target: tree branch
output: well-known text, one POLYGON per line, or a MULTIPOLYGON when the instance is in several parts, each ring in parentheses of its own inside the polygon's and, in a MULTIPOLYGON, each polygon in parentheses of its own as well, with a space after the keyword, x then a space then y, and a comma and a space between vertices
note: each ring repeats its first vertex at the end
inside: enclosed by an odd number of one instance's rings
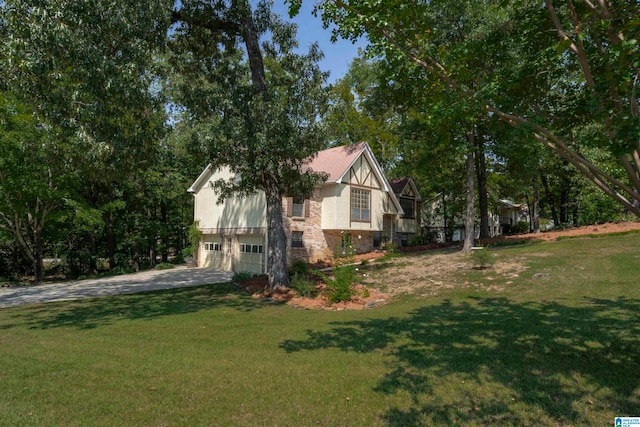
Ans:
POLYGON ((551 0, 545 0, 546 7, 549 12, 552 21, 557 31, 559 36, 562 41, 571 41, 569 47, 577 56, 581 67, 589 88, 594 88, 595 84, 591 71, 589 63, 588 63, 584 49, 577 46, 564 30, 557 14, 551 0))
MULTIPOLYGON (((594 177, 598 179, 602 178, 640 202, 640 195, 631 188, 617 179, 591 164, 588 160, 574 152, 563 142, 551 132, 543 127, 532 123, 522 117, 511 115, 503 112, 494 107, 487 105, 486 110, 493 113, 513 126, 522 125, 530 127, 534 130, 534 135, 535 139, 541 142, 546 146, 552 149, 563 158, 573 164, 582 173, 593 182, 600 186, 595 180, 594 177)), ((616 192, 618 202, 626 201, 625 206, 631 205, 628 200, 616 192)), ((609 189, 606 193, 611 195, 611 186, 606 185, 604 186, 609 189)), ((640 211, 638 213, 640 217, 640 211)))

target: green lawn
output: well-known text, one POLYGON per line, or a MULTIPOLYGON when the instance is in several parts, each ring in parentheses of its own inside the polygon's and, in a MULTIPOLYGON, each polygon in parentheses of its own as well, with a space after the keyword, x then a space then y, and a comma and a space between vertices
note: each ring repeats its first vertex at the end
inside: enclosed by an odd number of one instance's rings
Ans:
POLYGON ((622 236, 568 240, 495 249, 496 270, 460 270, 455 279, 464 285, 432 297, 404 296, 378 309, 365 311, 308 311, 262 302, 238 293, 231 285, 224 285, 0 309, 0 425, 129 426, 216 425, 265 426, 480 425, 551 426, 613 425, 614 416, 640 416, 640 234, 622 236), (497 264, 513 261, 527 266, 517 277, 497 273, 497 264))

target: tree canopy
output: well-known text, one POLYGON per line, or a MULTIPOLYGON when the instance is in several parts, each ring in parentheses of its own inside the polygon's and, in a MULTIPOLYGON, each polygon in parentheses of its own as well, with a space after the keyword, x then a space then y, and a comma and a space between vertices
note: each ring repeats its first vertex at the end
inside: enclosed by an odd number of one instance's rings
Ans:
MULTIPOLYGON (((427 90, 450 93, 472 117, 474 111, 496 117, 527 132, 535 139, 574 166, 578 172, 627 209, 640 217, 640 171, 637 78, 640 63, 636 29, 640 18, 640 7, 637 2, 555 2, 547 0, 543 4, 531 0, 495 1, 411 1, 327 0, 318 4, 326 24, 335 23, 334 36, 352 39, 366 34, 373 54, 383 56, 396 66, 397 77, 406 76, 427 90), (625 172, 623 180, 599 167, 583 154, 583 147, 602 147, 617 158, 619 168, 625 172)), ((296 13, 300 0, 290 0, 291 12, 296 13)))

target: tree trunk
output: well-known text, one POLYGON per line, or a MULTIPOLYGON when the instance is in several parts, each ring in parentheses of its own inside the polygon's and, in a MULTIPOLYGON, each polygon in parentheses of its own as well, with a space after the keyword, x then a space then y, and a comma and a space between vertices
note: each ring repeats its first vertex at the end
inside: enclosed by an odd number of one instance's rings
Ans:
POLYGON ((272 289, 289 286, 289 282, 288 269, 286 255, 286 237, 283 220, 282 209, 282 197, 275 179, 267 177, 268 181, 265 186, 265 192, 267 208, 268 257, 268 266, 267 264, 269 287, 272 289))
POLYGON ((557 210, 555 202, 553 197, 551 193, 549 184, 545 174, 543 172, 540 176, 543 186, 545 190, 547 201, 550 207, 553 221, 554 221, 554 227, 556 227, 560 224, 557 210))
POLYGON ((252 83, 258 95, 265 96, 267 92, 266 87, 266 76, 263 63, 262 54, 260 49, 259 38, 254 23, 249 3, 245 0, 241 0, 240 3, 241 16, 242 34, 247 51, 252 79, 252 83))
POLYGON ((42 242, 41 237, 39 231, 35 231, 36 233, 34 237, 33 246, 33 266, 35 281, 37 283, 41 283, 44 279, 44 266, 43 259, 42 242))
POLYGON ((487 180, 485 150, 484 140, 481 134, 476 140, 475 161, 477 184, 478 182, 478 198, 480 214, 480 239, 485 239, 491 237, 489 223, 488 201, 487 180))
POLYGON ((466 167, 466 184, 467 190, 466 199, 465 222, 465 236, 462 253, 469 253, 474 245, 475 236, 474 229, 475 212, 474 208, 474 151, 475 140, 473 133, 468 136, 468 145, 466 167))
POLYGON ((170 243, 168 237, 168 211, 165 200, 160 202, 161 221, 162 223, 160 229, 161 239, 162 243, 161 252, 161 262, 166 263, 168 262, 168 254, 170 243))
POLYGON ((539 207, 540 205, 539 194, 538 175, 536 174, 533 178, 532 182, 533 184, 533 230, 534 234, 540 234, 540 218, 539 207))
POLYGON ((442 193, 443 219, 444 233, 444 241, 445 243, 449 241, 448 236, 447 219, 446 198, 444 190, 442 193))
POLYGON ((110 210, 106 213, 106 217, 107 249, 108 261, 110 270, 114 269, 116 265, 115 254, 114 216, 113 212, 114 211, 110 210))
MULTIPOLYGON (((269 286, 272 289, 289 286, 289 281, 286 251, 286 237, 282 215, 282 196, 279 183, 279 177, 264 173, 263 182, 267 207, 267 221, 268 245, 267 266, 269 286)), ((245 0, 240 0, 239 5, 241 16, 242 34, 247 51, 253 86, 257 95, 265 98, 267 94, 266 77, 258 35, 254 23, 249 2, 245 0)))

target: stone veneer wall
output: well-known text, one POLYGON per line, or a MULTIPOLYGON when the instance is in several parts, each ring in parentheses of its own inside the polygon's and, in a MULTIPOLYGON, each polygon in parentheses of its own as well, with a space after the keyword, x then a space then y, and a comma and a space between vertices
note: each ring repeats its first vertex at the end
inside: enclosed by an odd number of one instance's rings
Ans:
POLYGON ((328 230, 330 231, 325 231, 326 238, 332 253, 333 254, 336 250, 340 250, 343 234, 346 233, 351 235, 351 245, 356 249, 356 253, 364 253, 374 251, 373 238, 373 232, 360 230, 348 231, 328 230))
POLYGON ((316 187, 311 197, 308 201, 309 205, 309 217, 287 217, 288 202, 292 199, 283 199, 283 216, 287 238, 287 256, 290 263, 296 260, 302 260, 310 262, 314 262, 331 257, 333 252, 327 244, 324 233, 322 229, 322 207, 323 193, 321 187, 316 187), (303 248, 292 248, 290 245, 292 231, 303 231, 303 248))
MULTIPOLYGON (((322 230, 322 210, 323 192, 321 187, 317 187, 309 200, 309 217, 300 218, 287 216, 288 203, 291 199, 283 198, 283 217, 287 239, 287 256, 290 263, 296 260, 303 260, 309 262, 315 262, 333 257, 336 249, 341 247, 342 234, 341 230, 322 230), (303 248, 294 248, 290 247, 292 231, 303 231, 303 248)), ((351 234, 352 244, 358 253, 370 252, 374 249, 373 242, 373 233, 369 231, 357 230, 359 231, 343 231, 351 234)))

